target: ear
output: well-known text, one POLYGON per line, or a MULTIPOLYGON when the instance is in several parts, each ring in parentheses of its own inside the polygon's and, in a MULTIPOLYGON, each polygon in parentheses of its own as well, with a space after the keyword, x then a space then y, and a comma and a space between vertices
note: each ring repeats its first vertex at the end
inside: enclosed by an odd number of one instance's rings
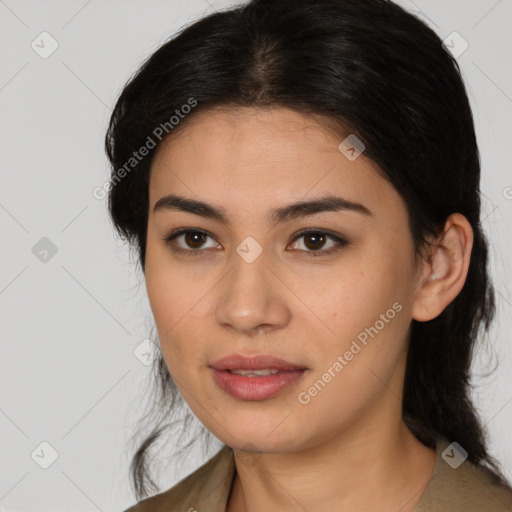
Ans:
POLYGON ((438 240, 434 241, 427 257, 422 263, 421 276, 416 289, 412 310, 412 317, 418 321, 428 321, 437 317, 455 298, 463 288, 467 275, 473 243, 473 230, 467 218, 459 213, 453 213, 446 220, 443 233, 438 240))

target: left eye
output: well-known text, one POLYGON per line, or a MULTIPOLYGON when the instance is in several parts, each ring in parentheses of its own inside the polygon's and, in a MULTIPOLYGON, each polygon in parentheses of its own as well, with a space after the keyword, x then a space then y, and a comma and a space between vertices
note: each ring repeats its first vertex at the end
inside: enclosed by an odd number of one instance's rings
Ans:
MULTIPOLYGON (((318 256, 332 253, 347 245, 349 243, 340 237, 323 231, 310 229, 299 232, 292 241, 302 238, 306 239, 306 243, 302 242, 307 249, 298 249, 311 256, 318 256), (333 243, 330 248, 321 250, 325 244, 327 239, 330 239, 333 243)), ((206 251, 200 247, 205 243, 205 239, 209 237, 213 239, 209 234, 201 230, 180 229, 162 238, 170 244, 173 251, 177 253, 184 253, 188 255, 198 255, 206 251), (185 242, 191 249, 184 248, 174 241, 183 236, 185 242)), ((209 248, 215 248, 215 244, 209 248)))
POLYGON ((294 239, 295 240, 302 238, 306 239, 303 245, 309 250, 304 251, 312 256, 315 256, 323 254, 329 254, 339 249, 347 244, 346 240, 334 235, 321 231, 308 230, 300 232, 294 239), (326 239, 330 239, 333 243, 330 248, 319 251, 324 247, 326 239))

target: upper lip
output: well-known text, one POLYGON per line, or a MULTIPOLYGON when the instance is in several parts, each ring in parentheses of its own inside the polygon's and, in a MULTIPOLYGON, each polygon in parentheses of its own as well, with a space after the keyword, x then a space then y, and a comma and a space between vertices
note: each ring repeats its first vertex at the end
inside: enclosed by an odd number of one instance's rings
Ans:
POLYGON ((273 369, 281 371, 303 370, 308 369, 301 365, 294 364, 279 358, 266 354, 250 356, 245 356, 238 354, 231 354, 210 364, 211 367, 217 370, 230 370, 235 369, 250 370, 273 369))

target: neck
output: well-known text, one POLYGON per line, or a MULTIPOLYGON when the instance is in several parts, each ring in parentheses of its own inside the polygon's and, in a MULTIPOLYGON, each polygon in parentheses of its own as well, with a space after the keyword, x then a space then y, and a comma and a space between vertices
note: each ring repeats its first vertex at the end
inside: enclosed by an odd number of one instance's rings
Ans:
POLYGON ((352 511, 366 510, 383 512, 390 511, 413 512, 430 478, 435 464, 435 452, 418 441, 405 425, 401 417, 395 422, 368 422, 368 418, 341 434, 314 446, 291 453, 266 453, 257 458, 257 462, 252 465, 243 464, 238 451, 234 451, 237 470, 228 506, 227 512, 258 512, 278 509, 284 511, 317 510, 320 504, 325 509, 352 511))

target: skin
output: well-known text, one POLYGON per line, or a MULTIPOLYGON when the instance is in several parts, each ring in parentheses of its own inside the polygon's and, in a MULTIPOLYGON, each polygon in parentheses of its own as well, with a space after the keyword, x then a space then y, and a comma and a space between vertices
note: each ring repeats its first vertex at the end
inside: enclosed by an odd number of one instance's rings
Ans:
POLYGON ((415 260, 405 201, 377 171, 376 165, 363 154, 352 162, 337 148, 342 139, 315 119, 284 108, 268 109, 242 108, 230 111, 201 111, 159 148, 151 167, 145 280, 165 362, 180 391, 195 415, 216 437, 234 449, 237 472, 228 505, 228 512, 275 510, 338 510, 413 511, 432 474, 436 452, 420 443, 406 427, 401 416, 403 379, 412 318, 422 322, 437 317, 462 289, 467 273, 473 238, 470 225, 463 215, 454 214, 446 220, 445 234, 421 260, 415 260), (208 364, 233 352, 249 355, 267 353, 309 368, 301 380, 270 399, 249 402, 229 396, 214 383, 208 364), (371 216, 352 211, 328 211, 274 225, 266 219, 270 209, 331 194, 361 203, 373 212, 371 216), (403 307, 322 390, 305 405, 298 400, 298 393, 307 391, 350 346, 359 333, 372 326, 397 302, 403 307), (170 192, 225 208, 229 225, 187 212, 152 209, 158 200, 170 192), (327 230, 349 242, 331 254, 308 256, 338 245, 328 236, 323 243, 295 233, 304 228, 327 230), (264 251, 249 264, 235 250, 247 236, 252 236, 264 251), (169 243, 162 239, 177 227, 207 231, 204 239, 182 236, 169 243), (190 256, 173 252, 173 246, 203 253, 190 256))

